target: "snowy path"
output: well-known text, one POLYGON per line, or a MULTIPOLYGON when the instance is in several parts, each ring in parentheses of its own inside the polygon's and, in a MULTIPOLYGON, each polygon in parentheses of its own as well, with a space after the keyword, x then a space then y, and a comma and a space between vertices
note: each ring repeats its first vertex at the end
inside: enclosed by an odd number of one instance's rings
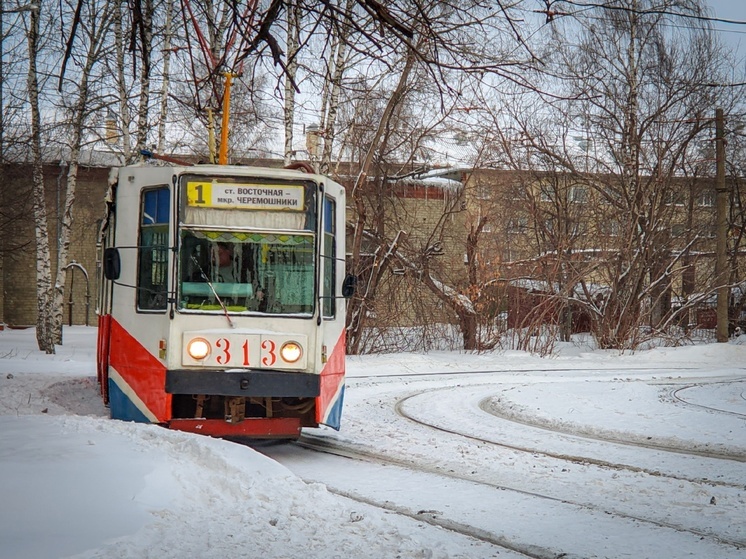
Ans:
MULTIPOLYGON (((392 465, 358 461, 343 457, 323 455, 288 445, 267 450, 267 455, 277 460, 308 482, 323 483, 331 491, 461 533, 468 533, 528 557, 547 558, 563 557, 568 558, 621 557, 667 559, 706 557, 722 559, 743 559, 743 549, 717 541, 708 535, 629 517, 623 517, 615 513, 532 494, 392 465)), ((486 555, 467 555, 472 559, 493 556, 494 551, 486 550, 486 555)))
POLYGON ((538 557, 553 557, 565 552, 567 557, 744 557, 746 526, 743 521, 746 504, 746 421, 739 415, 743 408, 728 403, 726 413, 685 404, 671 394, 685 386, 688 400, 695 400, 696 387, 717 382, 716 397, 705 403, 733 402, 744 391, 742 369, 709 371, 691 370, 661 379, 661 371, 638 373, 631 379, 628 371, 608 371, 602 378, 564 374, 564 378, 516 378, 507 373, 496 373, 492 384, 485 374, 460 376, 450 387, 432 376, 352 380, 349 392, 351 403, 342 433, 319 431, 313 435, 390 463, 325 456, 289 446, 272 448, 269 454, 305 479, 326 484, 330 489, 418 517, 430 515, 437 524, 472 529, 486 539, 538 557), (516 423, 489 412, 498 412, 522 420, 516 423), (731 459, 702 456, 691 452, 724 455, 731 459))
POLYGON ((658 559, 746 557, 746 493, 744 368, 734 366, 746 362, 746 337, 724 344, 655 349, 626 355, 569 344, 548 360, 512 351, 481 354, 449 352, 350 357, 342 431, 314 430, 308 433, 382 459, 360 461, 314 452, 292 444, 270 445, 280 460, 311 483, 304 483, 288 469, 244 446, 154 426, 111 421, 101 404, 95 380, 95 328, 74 327, 65 330, 65 345, 53 356, 36 350, 33 331, 0 330, 0 556, 4 559, 101 559, 261 557, 265 558, 458 559, 557 557, 658 559), (730 461, 689 453, 731 454, 730 461), (637 448, 639 443, 669 448, 637 448))

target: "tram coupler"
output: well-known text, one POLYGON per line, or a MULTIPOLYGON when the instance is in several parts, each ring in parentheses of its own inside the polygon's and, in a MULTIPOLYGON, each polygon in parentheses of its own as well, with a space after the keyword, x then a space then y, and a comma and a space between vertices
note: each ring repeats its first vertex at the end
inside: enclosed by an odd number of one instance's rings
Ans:
POLYGON ((225 403, 225 420, 231 423, 241 423, 245 418, 246 398, 240 397, 232 397, 230 398, 226 398, 225 403))

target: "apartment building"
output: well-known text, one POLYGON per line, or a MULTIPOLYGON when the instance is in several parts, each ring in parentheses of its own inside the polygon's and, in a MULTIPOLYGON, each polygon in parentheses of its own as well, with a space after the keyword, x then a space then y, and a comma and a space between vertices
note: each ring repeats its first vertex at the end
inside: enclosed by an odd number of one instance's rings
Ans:
MULTIPOLYGON (((370 202, 386 205, 383 232, 388 239, 398 238, 412 253, 428 259, 440 277, 458 289, 468 288, 470 250, 481 283, 533 279, 551 283, 559 279, 601 286, 613 280, 614 262, 629 245, 631 226, 627 202, 616 177, 574 178, 560 174, 474 169, 443 169, 421 177, 390 181, 370 195, 370 202)), ((677 178, 644 203, 655 209, 643 212, 646 219, 653 220, 650 250, 660 259, 660 269, 671 277, 665 286, 669 303, 706 290, 712 284, 715 250, 715 193, 712 180, 677 178)), ((17 327, 35 325, 37 308, 35 235, 31 201, 31 166, 3 166, 2 179, 0 228, 0 324, 17 327)), ((109 167, 82 167, 79 172, 67 282, 65 289, 65 323, 95 324, 97 272, 96 245, 98 228, 103 215, 109 167)), ((55 263, 61 209, 63 205, 67 166, 52 163, 44 168, 50 243, 55 263)), ((415 292, 401 293, 394 277, 388 297, 397 310, 396 296, 411 301, 415 292)), ((377 246, 365 239, 361 254, 373 267, 377 246)), ((444 311, 435 299, 423 290, 417 297, 435 312, 444 311)), ((355 207, 347 207, 351 235, 355 226, 355 207)), ((733 264, 734 274, 743 274, 743 253, 733 264)), ((744 231, 730 231, 730 247, 737 243, 744 231)), ((350 187, 355 182, 353 173, 337 178, 350 187)), ((248 164, 281 166, 281 161, 253 161, 248 164)), ((389 273, 394 276, 407 272, 399 265, 392 265, 389 273)), ((734 180, 732 188, 744 188, 734 180)))

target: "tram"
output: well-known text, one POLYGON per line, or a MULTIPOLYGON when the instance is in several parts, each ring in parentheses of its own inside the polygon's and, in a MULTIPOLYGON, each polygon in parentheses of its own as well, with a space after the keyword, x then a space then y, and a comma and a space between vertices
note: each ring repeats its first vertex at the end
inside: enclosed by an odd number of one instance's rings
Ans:
POLYGON ((110 181, 106 215, 101 227, 97 372, 103 398, 114 419, 161 424, 169 428, 227 438, 298 438, 302 428, 325 425, 339 430, 345 385, 345 300, 355 287, 352 278, 345 278, 345 192, 342 186, 324 176, 298 169, 276 169, 227 165, 163 165, 146 162, 113 170, 110 181))

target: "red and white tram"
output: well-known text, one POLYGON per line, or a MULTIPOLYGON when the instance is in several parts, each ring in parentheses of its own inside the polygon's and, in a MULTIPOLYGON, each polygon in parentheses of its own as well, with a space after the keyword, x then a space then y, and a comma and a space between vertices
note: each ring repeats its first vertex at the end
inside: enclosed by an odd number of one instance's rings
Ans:
POLYGON ((112 418, 161 424, 171 428, 222 437, 298 438, 302 427, 328 426, 339 429, 345 383, 345 299, 353 285, 345 279, 344 187, 321 175, 295 170, 221 165, 163 166, 144 164, 120 168, 112 177, 107 215, 102 227, 102 271, 100 284, 97 365, 102 394, 110 409, 112 418))

